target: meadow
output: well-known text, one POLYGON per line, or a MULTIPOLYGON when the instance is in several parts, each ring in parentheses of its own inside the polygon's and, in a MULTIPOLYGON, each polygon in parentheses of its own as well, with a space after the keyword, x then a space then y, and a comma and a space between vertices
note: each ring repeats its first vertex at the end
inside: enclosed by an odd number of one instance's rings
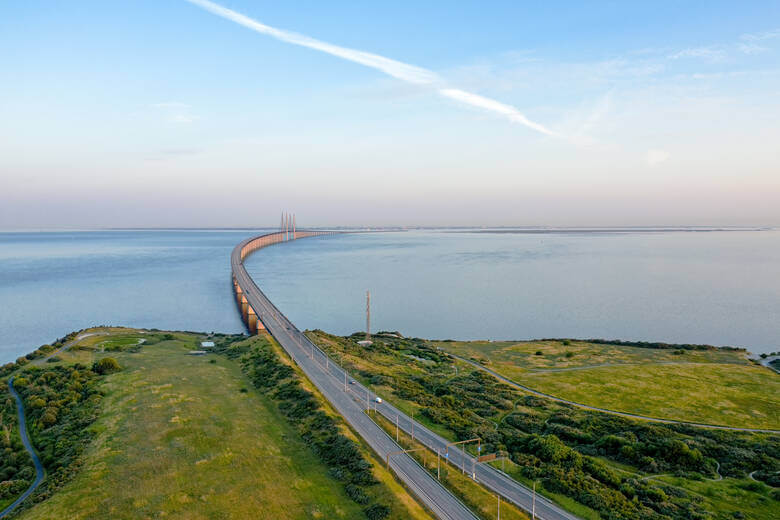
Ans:
POLYGON ((591 406, 659 418, 749 428, 780 429, 780 377, 768 369, 748 361, 745 351, 724 349, 647 348, 627 345, 603 344, 572 340, 549 340, 516 342, 430 342, 446 351, 477 362, 517 383, 554 396, 591 406))
MULTIPOLYGON (((189 355, 204 336, 194 334, 134 331, 127 329, 114 329, 85 339, 72 349, 57 355, 59 361, 43 364, 44 370, 79 363, 89 365, 109 355, 117 360, 122 370, 106 377, 100 387, 103 397, 97 420, 89 427, 94 438, 84 451, 79 472, 48 499, 22 512, 18 517, 27 520, 58 518, 81 519, 123 518, 224 519, 265 517, 282 519, 339 518, 365 518, 363 507, 349 498, 342 487, 269 397, 255 389, 237 362, 218 355, 197 356, 189 355)), ((393 518, 430 518, 393 478, 384 474, 382 487, 390 498, 398 501, 393 518)))

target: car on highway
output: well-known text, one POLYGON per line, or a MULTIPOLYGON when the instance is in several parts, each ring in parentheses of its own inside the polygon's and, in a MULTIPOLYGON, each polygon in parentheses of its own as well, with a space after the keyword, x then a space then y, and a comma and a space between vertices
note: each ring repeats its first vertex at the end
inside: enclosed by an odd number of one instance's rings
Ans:
POLYGON ((379 397, 376 397, 374 400, 376 403, 380 404, 384 401, 379 397))
POLYGON ((355 380, 350 380, 349 384, 353 385, 357 383, 356 382, 355 380))

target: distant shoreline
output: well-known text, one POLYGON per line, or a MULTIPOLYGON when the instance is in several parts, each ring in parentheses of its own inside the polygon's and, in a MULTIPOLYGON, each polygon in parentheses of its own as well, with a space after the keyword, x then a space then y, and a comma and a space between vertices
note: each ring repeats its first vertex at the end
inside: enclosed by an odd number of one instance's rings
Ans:
MULTIPOLYGON (((772 231, 779 229, 775 226, 633 226, 620 227, 616 226, 603 227, 593 226, 428 226, 319 226, 324 229, 340 230, 403 231, 441 231, 451 233, 541 234, 574 233, 637 233, 692 232, 749 232, 772 231)), ((125 231, 129 232, 134 231, 266 231, 278 229, 274 227, 106 227, 102 228, 16 228, 0 229, 0 233, 49 233, 125 231)))

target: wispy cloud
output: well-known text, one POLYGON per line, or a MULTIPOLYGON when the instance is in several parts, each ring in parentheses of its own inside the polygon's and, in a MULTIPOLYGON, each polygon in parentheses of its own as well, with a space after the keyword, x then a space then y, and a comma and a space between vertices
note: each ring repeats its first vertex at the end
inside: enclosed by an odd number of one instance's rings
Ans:
POLYGON ((750 55, 757 54, 770 50, 766 47, 758 45, 754 43, 740 43, 737 47, 742 53, 750 55))
POLYGON ((742 40, 749 41, 759 41, 780 38, 780 28, 774 30, 757 33, 753 33, 743 34, 741 37, 742 40))
POLYGON ((557 135, 552 131, 538 123, 531 121, 515 107, 476 94, 453 88, 447 87, 438 75, 432 71, 375 54, 367 52, 335 45, 306 36, 266 25, 247 16, 207 0, 186 0, 189 2, 219 16, 258 32, 288 43, 305 47, 322 52, 381 71, 390 76, 409 83, 432 87, 441 95, 450 99, 500 115, 515 123, 519 123, 546 135, 557 135))
POLYGON ((700 47, 696 47, 684 49, 668 56, 671 59, 694 58, 704 59, 711 62, 715 62, 723 60, 725 57, 725 51, 719 47, 713 46, 702 46, 700 47))

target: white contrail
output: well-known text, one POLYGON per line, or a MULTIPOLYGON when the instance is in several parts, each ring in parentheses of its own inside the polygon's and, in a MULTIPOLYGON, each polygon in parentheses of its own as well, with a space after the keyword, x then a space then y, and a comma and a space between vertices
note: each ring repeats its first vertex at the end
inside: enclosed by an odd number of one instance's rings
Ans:
POLYGON ((531 121, 516 108, 488 98, 461 90, 441 87, 442 82, 438 75, 426 69, 387 58, 379 55, 335 45, 302 35, 268 26, 242 14, 207 0, 187 0, 187 1, 221 17, 225 18, 262 34, 268 35, 285 42, 313 49, 379 70, 393 77, 413 84, 433 86, 443 96, 456 101, 502 115, 511 121, 522 124, 532 129, 547 135, 557 135, 542 125, 531 121))

